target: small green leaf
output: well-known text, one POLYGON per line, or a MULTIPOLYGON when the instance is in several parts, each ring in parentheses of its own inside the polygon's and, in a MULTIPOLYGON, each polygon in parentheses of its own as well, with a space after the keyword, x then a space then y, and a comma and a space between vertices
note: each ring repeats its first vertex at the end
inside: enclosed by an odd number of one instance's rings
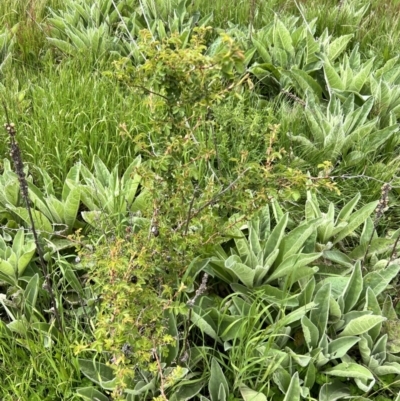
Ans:
MULTIPOLYGON (((41 231, 43 236, 47 237, 54 231, 50 222, 44 214, 36 210, 32 209, 31 211, 36 230, 41 231)), ((30 228, 31 222, 28 211, 27 212, 26 208, 19 207, 10 209, 19 216, 26 224, 30 228)))
POLYGON ((289 325, 299 320, 311 310, 315 308, 316 307, 316 303, 315 302, 311 302, 299 308, 298 308, 292 312, 287 315, 283 317, 276 323, 268 328, 268 331, 271 331, 276 330, 276 327, 284 327, 289 325))
POLYGON ((104 188, 108 187, 110 184, 111 174, 110 172, 100 158, 96 155, 95 154, 94 160, 94 164, 96 175, 96 177, 101 183, 104 188))
POLYGON ((248 288, 252 288, 253 287, 253 283, 255 271, 247 266, 241 263, 234 263, 234 264, 230 266, 226 266, 226 268, 234 273, 238 279, 242 281, 248 288))
POLYGON ((294 49, 292 39, 289 31, 279 18, 275 18, 275 25, 273 31, 274 45, 279 47, 287 52, 292 55, 294 55, 294 49))
POLYGON ((53 45, 63 52, 69 55, 74 55, 77 53, 77 49, 69 43, 66 41, 60 39, 47 37, 49 38, 46 39, 53 45))

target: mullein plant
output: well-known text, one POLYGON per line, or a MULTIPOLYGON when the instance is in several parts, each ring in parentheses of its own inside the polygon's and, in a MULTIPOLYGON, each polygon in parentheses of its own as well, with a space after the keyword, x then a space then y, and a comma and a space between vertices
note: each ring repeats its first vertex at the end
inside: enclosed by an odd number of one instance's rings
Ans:
POLYGON ((6 131, 10 139, 10 153, 19 182, 21 194, 25 204, 29 217, 31 229, 39 258, 42 273, 44 278, 43 289, 47 291, 49 295, 51 304, 51 310, 57 323, 59 329, 62 331, 62 323, 55 296, 52 285, 51 276, 49 272, 48 266, 43 256, 43 252, 40 245, 38 232, 36 231, 29 197, 28 184, 24 171, 24 167, 20 148, 16 139, 16 133, 15 124, 10 122, 6 105, 4 103, 4 108, 7 122, 4 125, 6 131))

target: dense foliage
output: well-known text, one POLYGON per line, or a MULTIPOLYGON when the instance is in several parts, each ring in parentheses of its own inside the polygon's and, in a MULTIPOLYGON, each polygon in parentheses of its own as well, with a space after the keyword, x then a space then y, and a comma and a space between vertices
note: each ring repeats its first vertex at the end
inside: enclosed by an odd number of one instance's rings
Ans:
POLYGON ((273 401, 400 400, 399 247, 400 231, 398 227, 400 82, 399 33, 396 2, 251 0, 227 5, 225 1, 73 0, 4 0, 0 5, 0 89, 5 127, 0 140, 0 400, 128 400, 273 401))

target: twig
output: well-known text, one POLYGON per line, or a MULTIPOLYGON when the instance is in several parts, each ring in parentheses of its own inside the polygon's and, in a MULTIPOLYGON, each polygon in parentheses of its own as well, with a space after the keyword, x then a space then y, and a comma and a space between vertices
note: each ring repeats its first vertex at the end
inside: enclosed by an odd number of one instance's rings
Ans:
POLYGON ((190 215, 190 219, 188 219, 183 223, 179 224, 176 230, 179 230, 184 224, 188 226, 190 220, 198 215, 202 211, 209 206, 215 203, 219 197, 220 197, 231 189, 250 169, 250 167, 248 167, 232 182, 225 188, 215 195, 212 199, 208 201, 202 206, 198 209, 192 214, 190 215))
POLYGON ((214 196, 211 200, 207 202, 196 211, 192 216, 193 217, 197 216, 199 213, 207 207, 216 202, 216 200, 231 189, 250 169, 250 167, 248 167, 232 182, 224 189, 214 196))
POLYGON ((165 394, 164 389, 165 384, 164 381, 161 364, 157 354, 157 350, 155 347, 153 350, 153 354, 156 360, 160 376, 160 391, 162 396, 164 400, 168 400, 165 394))
POLYGON ((373 229, 370 236, 365 252, 362 263, 362 266, 365 268, 366 263, 369 250, 375 233, 379 222, 384 213, 388 208, 389 197, 389 193, 391 189, 391 185, 389 183, 385 183, 381 189, 381 197, 377 206, 375 210, 375 219, 373 225, 373 229))
POLYGON ((143 86, 139 85, 132 85, 130 86, 135 87, 143 90, 151 94, 153 94, 160 97, 164 98, 165 100, 169 100, 168 97, 165 96, 159 93, 153 91, 143 86))
POLYGON ((185 235, 187 235, 188 230, 189 226, 189 223, 191 219, 191 212, 193 207, 194 201, 197 195, 199 187, 197 185, 194 190, 193 194, 189 207, 188 211, 188 215, 185 229, 184 234, 185 235))
POLYGON ((194 297, 190 299, 187 303, 188 307, 190 308, 189 311, 188 318, 184 323, 185 329, 185 333, 183 342, 183 346, 179 356, 180 361, 184 362, 187 358, 188 338, 189 332, 188 323, 186 323, 191 321, 193 307, 197 298, 203 294, 207 289, 208 274, 204 273, 202 280, 202 281, 199 287, 196 291, 194 297))
MULTIPOLYGON (((36 230, 39 235, 42 234, 47 234, 47 235, 60 237, 68 240, 72 243, 76 244, 88 249, 88 250, 92 250, 92 246, 84 243, 80 241, 70 238, 70 236, 64 235, 61 233, 65 230, 51 232, 44 230, 38 230, 39 229, 36 230)), ((21 230, 21 228, 13 228, 2 225, 0 225, 0 229, 2 229, 5 231, 17 231, 21 230)), ((26 232, 32 232, 32 230, 28 228, 22 228, 26 232)))
POLYGON ((11 156, 20 185, 21 194, 24 200, 29 219, 34 240, 39 258, 39 260, 44 278, 43 288, 49 293, 53 313, 61 332, 63 332, 63 327, 52 285, 51 277, 48 270, 47 264, 43 256, 43 252, 40 245, 38 234, 36 230, 29 198, 28 185, 23 168, 23 163, 20 149, 15 137, 16 135, 15 125, 10 122, 6 103, 3 100, 3 104, 7 121, 4 126, 10 138, 11 156))
POLYGON ((394 256, 396 251, 396 249, 400 239, 400 234, 399 234, 396 239, 394 244, 393 247, 390 257, 385 267, 386 269, 390 263, 391 262, 392 262, 394 256))
MULTIPOLYGON (((343 175, 332 176, 318 177, 306 177, 311 180, 315 180, 332 179, 330 180, 337 179, 354 179, 363 178, 375 181, 382 184, 386 184, 388 182, 369 176, 363 175, 353 175, 355 176, 345 174, 343 175)), ((391 185, 391 188, 400 188, 400 186, 395 186, 391 185)))
POLYGON ((300 104, 304 107, 306 107, 306 102, 290 92, 284 89, 282 89, 281 92, 289 98, 300 104))

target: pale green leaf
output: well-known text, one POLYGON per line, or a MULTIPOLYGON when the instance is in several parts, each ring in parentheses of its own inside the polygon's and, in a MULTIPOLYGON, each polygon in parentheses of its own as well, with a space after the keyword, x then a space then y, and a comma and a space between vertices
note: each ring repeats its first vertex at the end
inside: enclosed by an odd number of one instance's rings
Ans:
POLYGON ((177 390, 173 393, 171 397, 169 397, 169 401, 185 401, 190 400, 200 392, 204 386, 204 383, 200 381, 201 382, 194 382, 190 384, 179 384, 179 386, 177 390))
POLYGON ((90 387, 84 387, 78 388, 76 389, 77 395, 78 395, 87 401, 109 401, 109 398, 105 395, 103 394, 94 387, 90 387))
POLYGON ((74 55, 77 53, 77 49, 72 45, 68 42, 60 39, 47 37, 49 38, 46 39, 53 45, 63 52, 69 55, 74 55))
POLYGON ((345 336, 347 337, 343 337, 336 339, 329 343, 328 348, 329 357, 332 361, 332 359, 337 359, 341 358, 356 344, 360 341, 360 337, 352 336, 345 336))
POLYGON ((343 35, 339 37, 332 41, 329 45, 328 54, 328 58, 331 62, 335 60, 346 48, 348 44, 353 37, 353 34, 349 34, 347 35, 343 35))
POLYGON ((330 91, 337 89, 338 90, 345 90, 345 86, 341 78, 338 74, 335 69, 331 64, 328 59, 324 59, 324 73, 327 84, 330 91))
POLYGON ((230 266, 226 266, 226 268, 234 273, 237 278, 243 282, 248 288, 252 288, 254 279, 255 271, 247 266, 241 263, 235 263, 230 266))
POLYGON ((36 273, 29 281, 24 291, 24 297, 23 295, 24 303, 24 307, 25 315, 28 321, 32 321, 31 320, 36 303, 37 298, 39 289, 39 275, 36 273))
POLYGON ((80 162, 76 164, 69 170, 69 171, 65 180, 62 191, 62 200, 64 203, 71 189, 75 187, 79 183, 81 167, 81 163, 80 162))
POLYGON ((269 256, 275 249, 279 248, 280 243, 285 233, 285 231, 288 221, 288 213, 286 213, 279 221, 279 223, 275 226, 268 239, 265 245, 264 250, 264 255, 269 256))
POLYGON ((350 388, 345 383, 338 381, 332 381, 334 382, 327 383, 322 386, 319 393, 318 401, 331 401, 342 400, 350 396, 350 388))
POLYGON ((351 336, 359 335, 367 332, 375 326, 381 323, 387 319, 383 316, 369 315, 364 315, 366 316, 361 316, 350 321, 345 328, 339 335, 340 337, 351 336))
POLYGON ((316 220, 312 220, 290 231, 290 233, 283 237, 279 247, 280 251, 279 255, 275 263, 279 264, 289 257, 298 253, 306 241, 310 236, 315 229, 316 220))
POLYGON ((284 401, 300 401, 300 396, 301 392, 299 379, 298 372, 295 372, 295 373, 292 377, 290 384, 285 396, 284 401))
POLYGON ((32 241, 25 245, 23 254, 19 257, 17 262, 18 276, 22 275, 30 261, 31 261, 36 251, 36 247, 35 243, 32 241))
POLYGON ((329 310, 331 290, 331 285, 328 283, 322 286, 317 292, 315 296, 313 301, 318 305, 317 308, 313 309, 310 314, 310 319, 313 324, 318 328, 319 332, 320 339, 325 332, 327 324, 329 314, 329 310))
POLYGON ((217 334, 216 329, 212 324, 210 321, 208 321, 193 310, 192 309, 191 319, 192 323, 198 327, 201 331, 220 343, 222 343, 221 342, 217 334))
POLYGON ((358 228, 372 213, 375 209, 379 201, 375 201, 370 203, 369 203, 351 215, 348 221, 348 225, 338 234, 333 244, 335 244, 354 232, 356 228, 358 228))
POLYGON ((93 360, 83 359, 78 358, 78 362, 80 369, 84 375, 94 382, 100 385, 104 389, 109 390, 113 390, 116 385, 116 380, 115 376, 114 371, 111 367, 99 362, 93 360))
POLYGON ((299 308, 298 308, 292 312, 287 315, 283 317, 275 324, 271 326, 267 331, 271 331, 276 330, 276 327, 282 327, 290 325, 290 324, 299 320, 309 312, 315 308, 316 307, 316 303, 315 302, 311 302, 299 308))
POLYGON ((361 269, 361 263, 359 260, 354 267, 352 274, 343 293, 343 297, 345 305, 344 313, 350 312, 357 302, 362 292, 363 288, 363 279, 361 269))
POLYGON ((294 55, 294 49, 292 39, 290 33, 286 27, 282 22, 282 21, 277 18, 275 20, 275 24, 273 32, 274 44, 275 46, 279 46, 279 47, 287 52, 292 55, 294 55))
MULTIPOLYGON (((53 232, 52 226, 50 222, 45 215, 40 212, 36 210, 32 209, 31 211, 33 220, 35 225, 35 230, 42 231, 42 235, 47 236, 53 232)), ((11 210, 18 215, 26 224, 27 228, 31 226, 31 222, 28 211, 24 208, 18 207, 11 210)))
POLYGON ((303 316, 301 320, 301 323, 304 336, 307 345, 310 351, 315 348, 317 347, 319 339, 319 331, 318 329, 311 321, 307 316, 303 316))
POLYGON ((5 275, 11 277, 15 277, 16 272, 14 268, 8 261, 1 259, 0 260, 0 272, 5 275))
POLYGON ((221 367, 215 358, 212 358, 211 365, 209 385, 208 386, 210 396, 212 401, 220 401, 219 395, 220 391, 220 387, 221 385, 225 394, 229 394, 229 388, 228 383, 224 374, 221 367))
POLYGON ((69 193, 65 201, 64 210, 64 221, 68 228, 68 231, 71 232, 74 226, 77 216, 80 204, 80 189, 75 186, 69 193))
POLYGON ((239 389, 244 401, 267 401, 266 397, 263 393, 253 390, 248 387, 244 385, 240 385, 239 389))
POLYGON ((353 78, 350 85, 349 89, 358 92, 360 92, 367 80, 369 76, 374 63, 375 58, 371 58, 362 68, 353 78))
POLYGON ((95 154, 94 161, 94 168, 95 166, 96 177, 104 187, 108 187, 110 182, 111 174, 110 172, 100 158, 96 155, 95 154))
POLYGON ((365 380, 373 380, 374 378, 373 374, 366 368, 358 364, 354 363, 341 363, 337 365, 324 371, 325 374, 332 376, 342 377, 349 378, 355 378, 365 380))
POLYGON ((267 46, 262 43, 258 40, 256 38, 252 37, 252 42, 256 49, 258 53, 261 57, 264 63, 267 63, 272 64, 272 59, 267 49, 267 46))
POLYGON ((390 264, 387 268, 371 272, 367 274, 364 278, 364 292, 369 286, 376 296, 383 292, 388 286, 391 281, 397 276, 400 271, 400 264, 390 264))
POLYGON ((268 283, 273 281, 279 278, 289 275, 294 272, 298 269, 309 264, 320 257, 323 253, 311 253, 309 254, 297 254, 290 256, 286 259, 275 269, 266 282, 268 283))

